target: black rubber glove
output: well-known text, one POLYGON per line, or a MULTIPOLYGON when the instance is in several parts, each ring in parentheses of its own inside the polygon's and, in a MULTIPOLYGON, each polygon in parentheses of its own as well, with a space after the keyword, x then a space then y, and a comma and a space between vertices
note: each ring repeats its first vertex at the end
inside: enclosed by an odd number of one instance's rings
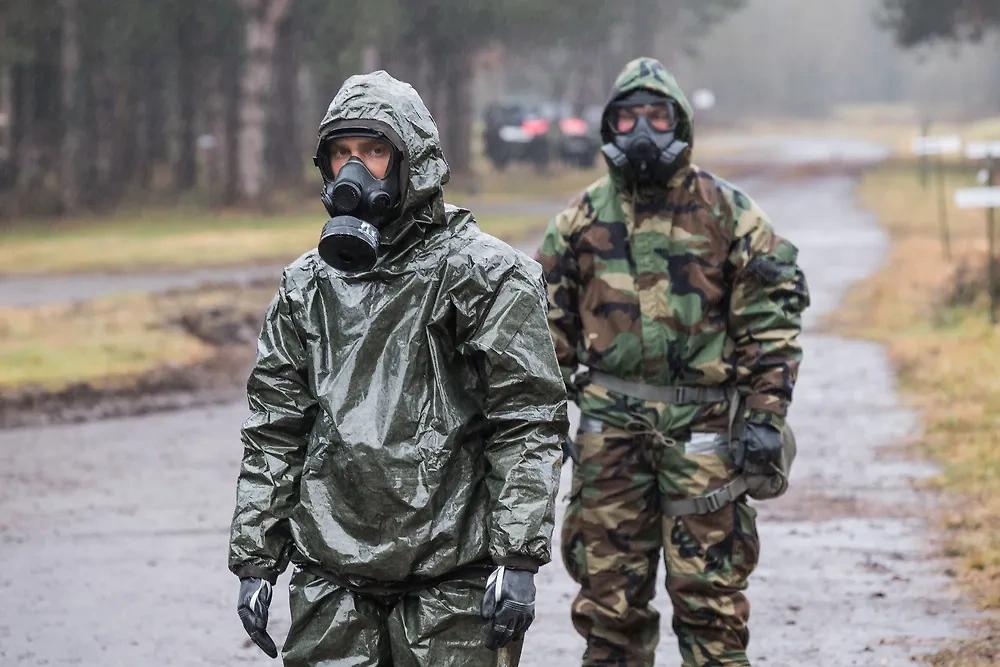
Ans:
POLYGON ((481 608, 481 617, 491 620, 486 646, 493 651, 521 638, 534 619, 535 586, 533 579, 534 573, 529 571, 510 569, 500 566, 490 575, 481 608))
POLYGON ((271 585, 267 580, 255 578, 241 578, 237 610, 245 630, 253 642, 265 653, 272 658, 277 658, 277 650, 275 644, 266 631, 268 616, 268 608, 272 598, 271 585))
POLYGON ((780 464, 782 452, 782 438, 780 432, 773 426, 748 422, 746 425, 739 450, 743 457, 737 456, 736 465, 741 468, 764 473, 772 471, 773 467, 780 464))
POLYGON ((563 463, 565 463, 567 459, 571 459, 576 465, 580 465, 579 453, 573 439, 567 436, 564 440, 562 449, 563 451, 563 463))

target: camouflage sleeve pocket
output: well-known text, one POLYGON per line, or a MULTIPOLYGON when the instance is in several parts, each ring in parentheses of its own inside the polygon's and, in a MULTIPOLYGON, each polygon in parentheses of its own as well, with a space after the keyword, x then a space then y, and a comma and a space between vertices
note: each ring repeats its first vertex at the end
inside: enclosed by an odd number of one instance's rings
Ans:
POLYGON ((787 304, 786 309, 800 312, 809 305, 809 294, 804 275, 797 263, 798 249, 788 241, 780 240, 772 252, 755 256, 746 267, 747 274, 751 277, 770 293, 772 299, 777 299, 787 304))
POLYGON ((793 244, 781 238, 771 252, 755 255, 747 265, 747 271, 766 285, 777 284, 786 280, 794 280, 795 274, 798 270, 797 264, 798 250, 793 244))

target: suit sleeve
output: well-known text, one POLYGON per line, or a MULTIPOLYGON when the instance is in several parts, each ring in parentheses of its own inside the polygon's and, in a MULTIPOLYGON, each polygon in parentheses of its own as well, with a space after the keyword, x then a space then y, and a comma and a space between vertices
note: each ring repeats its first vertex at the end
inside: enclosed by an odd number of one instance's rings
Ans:
POLYGON ((749 421, 772 424, 779 428, 784 424, 802 358, 802 349, 798 339, 802 325, 802 313, 811 301, 805 277, 797 262, 797 248, 774 232, 770 222, 757 205, 752 203, 735 214, 733 240, 729 258, 733 275, 729 313, 729 332, 736 345, 737 373, 738 382, 746 391, 746 417, 749 421))
POLYGON ((289 526, 289 515, 298 502, 298 488, 304 462, 307 439, 317 413, 317 403, 308 384, 307 355, 293 316, 293 301, 284 278, 282 284, 267 310, 257 346, 256 360, 247 383, 247 391, 250 413, 241 430, 244 453, 237 483, 237 502, 231 526, 229 565, 231 571, 241 577, 251 576, 274 581, 285 568, 292 543, 289 526))

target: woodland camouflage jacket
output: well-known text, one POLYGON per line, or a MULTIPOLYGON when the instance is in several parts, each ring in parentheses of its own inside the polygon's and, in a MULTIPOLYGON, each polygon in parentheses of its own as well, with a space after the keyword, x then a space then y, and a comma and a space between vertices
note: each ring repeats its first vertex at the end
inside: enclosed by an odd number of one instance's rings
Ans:
MULTIPOLYGON (((797 264, 797 248, 775 233, 765 213, 752 199, 731 184, 690 163, 690 148, 683 157, 684 167, 653 194, 628 192, 613 172, 592 184, 550 223, 537 258, 542 264, 548 285, 549 323, 564 380, 579 364, 623 378, 658 385, 740 386, 746 396, 746 416, 753 421, 783 425, 802 355, 798 339, 802 313, 810 301, 805 277, 797 264)), ((674 79, 656 60, 642 58, 629 63, 617 78, 612 98, 640 87, 672 97, 684 118, 681 137, 693 145, 692 108, 674 79)), ((658 428, 667 432, 697 424, 705 430, 722 430, 726 423, 724 405, 660 407, 658 428)), ((621 426, 636 408, 628 399, 591 384, 578 399, 583 413, 621 426)))

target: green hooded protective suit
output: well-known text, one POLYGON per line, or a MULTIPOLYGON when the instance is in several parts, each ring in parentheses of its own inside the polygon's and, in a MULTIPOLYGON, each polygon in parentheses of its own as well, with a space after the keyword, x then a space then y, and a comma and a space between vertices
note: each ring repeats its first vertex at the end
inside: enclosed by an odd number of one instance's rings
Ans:
POLYGON ((547 326, 545 286, 538 263, 479 230, 469 211, 444 205, 442 187, 449 175, 435 123, 415 90, 381 71, 349 78, 335 97, 319 129, 320 142, 346 121, 386 123, 403 141, 407 176, 401 217, 383 232, 387 250, 375 268, 364 273, 339 274, 311 250, 287 267, 265 317, 248 386, 250 414, 242 429, 244 452, 231 531, 229 567, 237 576, 275 580, 291 561, 296 565, 291 582, 292 625, 283 650, 286 665, 347 664, 340 661, 417 665, 492 664, 496 656, 482 646, 487 623, 477 615, 487 573, 498 564, 531 570, 549 561, 563 439, 568 429, 565 391, 547 326))

